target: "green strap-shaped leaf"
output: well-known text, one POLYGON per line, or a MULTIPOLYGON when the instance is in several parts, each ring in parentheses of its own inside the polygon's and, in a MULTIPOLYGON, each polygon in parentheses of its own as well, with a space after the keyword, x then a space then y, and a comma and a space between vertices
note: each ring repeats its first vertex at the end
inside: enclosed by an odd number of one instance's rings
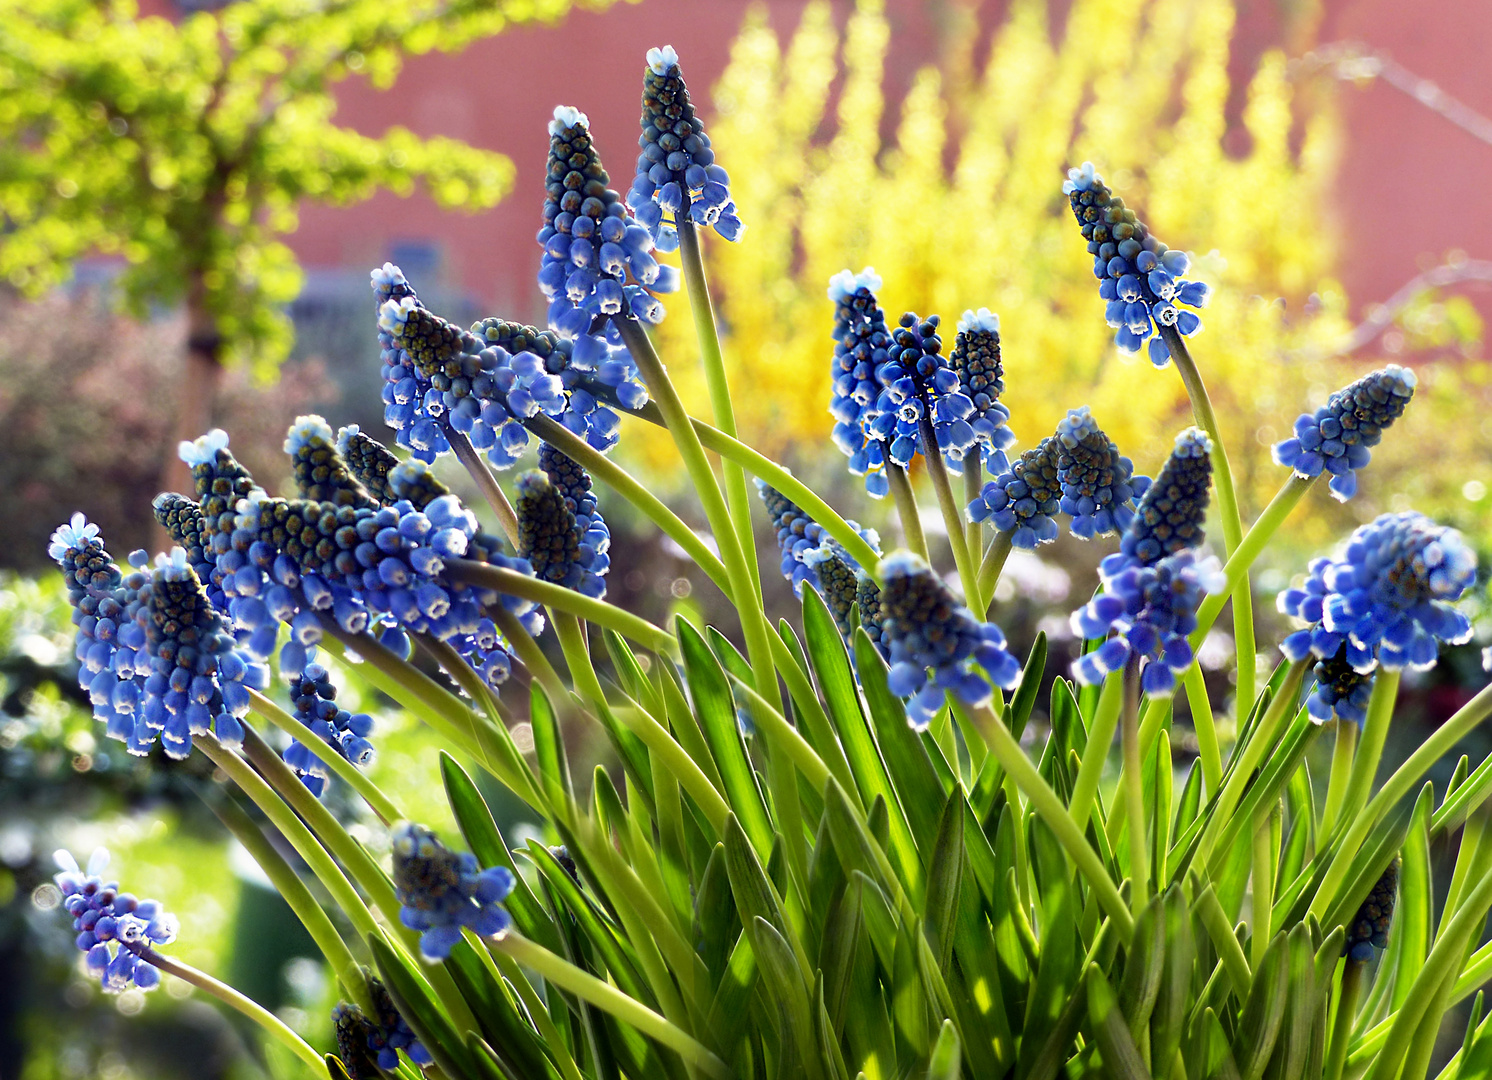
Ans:
POLYGON ((964 875, 964 835, 965 809, 961 791, 955 789, 945 802, 930 860, 927 894, 923 916, 925 929, 939 969, 946 974, 949 968, 954 938, 954 927, 964 875))
POLYGON ((813 996, 813 1015, 817 1048, 823 1065, 825 1075, 831 1080, 851 1080, 840 1046, 840 1040, 827 1010, 824 995, 824 978, 821 970, 817 976, 813 996))
POLYGON ((901 923, 896 925, 890 973, 891 1015, 895 1027, 898 1066, 904 1070, 925 1059, 930 1047, 931 1033, 928 1026, 930 1003, 918 967, 917 957, 919 928, 901 923))
POLYGON ((1281 1031, 1287 1009, 1290 969, 1287 960, 1288 941, 1282 932, 1274 937, 1253 975, 1252 982, 1233 1043, 1233 1052, 1242 1080, 1259 1080, 1268 1064, 1281 1031))
POLYGON ((1072 1046, 1087 1012, 1087 994, 1074 992, 1070 997, 1042 1044, 1029 1053, 1029 1064, 1015 1074, 1023 1080, 1055 1080, 1064 1063, 1070 1055, 1072 1046))
POLYGON ((826 925, 818 960, 818 967, 824 1004, 837 1037, 843 1034, 848 1013, 855 958, 864 937, 864 920, 862 900, 865 878, 861 874, 850 880, 839 896, 826 925))
POLYGON ((1273 1060, 1269 1065, 1270 1075, 1281 1080, 1292 1080, 1306 1075, 1306 1064, 1311 1054, 1313 1030, 1317 1022, 1318 1006, 1315 984, 1315 966, 1309 928, 1305 923, 1299 923, 1289 931, 1286 957, 1288 996, 1286 1015, 1273 1060))
POLYGON ((961 1072, 962 1059, 960 1041, 952 1021, 945 1019, 933 1048, 926 1075, 928 1080, 958 1080, 961 1072))
POLYGON ((548 1059, 534 1030, 521 1014, 510 992, 479 957, 470 941, 463 939, 454 946, 446 963, 447 969, 479 1022, 481 1038, 493 1047, 502 1047, 501 1057, 514 1074, 527 1080, 557 1080, 559 1072, 548 1059))
MULTIPOLYGON (((742 926, 749 929, 754 918, 760 918, 770 924, 785 941, 789 931, 780 895, 763 868, 741 825, 733 815, 727 819, 724 838, 726 869, 742 926)), ((804 983, 813 969, 794 934, 792 949, 800 978, 804 983)), ((756 941, 755 935, 749 935, 755 949, 756 941)))
POLYGON ((709 649, 700 633, 687 620, 680 618, 676 623, 694 711, 722 777, 728 802, 756 851, 764 856, 771 851, 773 834, 764 799, 749 761, 738 725, 732 694, 724 670, 709 649))
MULTIPOLYGON (((1392 1010, 1397 1011, 1406 1001, 1411 987, 1428 954, 1432 935, 1433 903, 1430 851, 1429 824, 1433 809, 1433 785, 1427 782, 1415 805, 1408 832, 1400 852, 1401 860, 1398 894, 1394 907, 1391 933, 1393 958, 1394 984, 1390 1000, 1392 1010)), ((1388 971, 1387 955, 1380 971, 1388 971)))
POLYGON ((1070 995, 1078 992, 1081 974, 1077 925, 1078 901, 1074 891, 1076 874, 1068 862, 1061 846, 1044 821, 1033 816, 1028 823, 1032 862, 1040 897, 1040 916, 1043 928, 1035 983, 1030 992, 1023 1029, 1020 1072, 1025 1072, 1025 1063, 1038 1052, 1058 1020, 1070 995))
POLYGON ((1177 800, 1172 831, 1173 838, 1178 838, 1189 831, 1196 820, 1200 806, 1202 790, 1202 772, 1199 757, 1193 763, 1189 771, 1180 796, 1177 800))
MULTIPOLYGON (((812 666, 806 653, 793 628, 785 619, 780 619, 777 628, 778 634, 795 663, 804 676, 801 688, 796 678, 791 681, 789 688, 794 703, 800 714, 802 734, 829 769, 849 791, 854 788, 854 779, 842 745, 822 704, 814 694, 813 682, 809 680, 810 672, 822 687, 823 681, 812 666)), ((844 648, 836 639, 835 645, 842 658, 844 648)))
POLYGON ((1157 1078, 1163 1080, 1171 1070, 1172 1063, 1181 1046, 1192 996, 1191 991, 1196 954, 1191 915, 1184 889, 1176 883, 1163 894, 1163 921, 1165 945, 1165 957, 1156 997, 1150 1015, 1150 1040, 1152 1068, 1157 1078))
POLYGON ((794 1061, 802 1076, 814 1080, 823 1076, 822 1061, 816 1051, 816 1027, 809 1006, 808 990, 794 949, 777 929, 767 920, 757 915, 747 926, 747 932, 757 957, 764 986, 788 1023, 786 1033, 791 1035, 791 1049, 785 1044, 782 1051, 785 1061, 794 1061))
POLYGON ((726 868, 724 844, 716 843, 695 892, 693 937, 701 957, 710 973, 712 985, 718 986, 723 975, 730 948, 740 932, 741 927, 726 868))
POLYGON ((1167 921, 1164 914, 1165 901, 1162 896, 1153 896, 1136 920, 1134 933, 1129 944, 1119 988, 1121 1006, 1132 1037, 1141 1041, 1141 1033, 1147 1030, 1153 1008, 1158 997, 1165 973, 1167 921))
POLYGON ((1132 1037, 1124 1014, 1117 1001, 1113 990, 1097 965, 1088 966, 1086 974, 1088 1024, 1103 1057, 1104 1075, 1119 1080, 1150 1080, 1150 1075, 1132 1037))
POLYGON ((541 782, 551 803, 557 806, 574 805, 573 789, 561 731, 556 714, 538 679, 532 681, 530 688, 530 718, 541 782))
POLYGON ((707 1026, 714 1038, 717 1047, 729 1058, 743 1034, 750 1019, 750 1001, 759 976, 756 956, 747 934, 743 931, 736 940, 708 1013, 707 1026))
POLYGON ((351 1080, 346 1068, 336 1055, 328 1053, 323 1058, 330 1080, 351 1080))
POLYGON ((1212 1080, 1240 1080, 1240 1072, 1229 1045, 1228 1039, 1214 1010, 1210 1007, 1204 1010, 1201 1020, 1197 1024, 1190 1051, 1185 1062, 1186 1076, 1191 1077, 1203 1077, 1212 1080))
POLYGON ((1020 683, 1009 702, 1009 725, 1013 736, 1019 740, 1028 722, 1037 697, 1044 673, 1048 650, 1047 634, 1043 630, 1037 634, 1024 666, 1020 683))

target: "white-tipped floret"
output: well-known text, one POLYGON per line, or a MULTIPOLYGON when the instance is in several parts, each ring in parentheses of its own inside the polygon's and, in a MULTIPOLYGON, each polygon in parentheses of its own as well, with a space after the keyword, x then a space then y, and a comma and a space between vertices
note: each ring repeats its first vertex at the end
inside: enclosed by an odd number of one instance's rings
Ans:
POLYGON ((227 450, 229 443, 229 436, 222 428, 215 428, 193 441, 183 441, 179 444, 178 451, 179 458, 190 467, 215 463, 219 450, 227 450))
POLYGON ((861 286, 874 292, 882 288, 882 280, 872 267, 866 267, 857 275, 846 269, 832 276, 829 283, 828 292, 829 298, 837 303, 856 292, 861 286))
POLYGON ((297 417, 288 430, 283 448, 285 453, 294 456, 298 454, 301 448, 318 440, 327 445, 332 445, 334 437, 331 428, 324 418, 318 415, 312 414, 297 417))
POLYGON ((564 131, 578 126, 589 128, 588 116, 573 106, 560 105, 555 107, 549 129, 551 135, 558 135, 564 131))
POLYGON ((672 45, 665 45, 660 48, 656 47, 649 49, 646 55, 648 66, 656 75, 665 75, 678 66, 678 54, 672 45))
POLYGON ((1102 176, 1096 172, 1093 162, 1089 161, 1080 166, 1068 169, 1068 179, 1063 185, 1063 192, 1070 195, 1075 191, 1081 191, 1090 189, 1097 183, 1102 183, 1102 176))
POLYGON ((391 262, 385 262, 382 266, 372 270, 370 274, 370 284, 375 291, 390 289, 397 286, 407 284, 407 280, 401 269, 391 262))
POLYGON ((419 306, 413 297, 406 296, 398 300, 391 299, 384 302, 379 309, 378 321, 380 330, 392 334, 400 330, 408 320, 409 314, 419 306))
POLYGON ((173 546, 169 552, 158 553, 154 560, 156 568, 163 572, 166 580, 174 582, 185 580, 192 571, 185 550, 178 546, 173 546))
POLYGON ((99 534, 99 525, 88 522, 84 514, 75 512, 69 522, 57 528, 51 536, 48 548, 48 555, 55 560, 61 560, 69 550, 81 549, 91 540, 99 534))
POLYGON ((982 306, 977 312, 971 309, 965 310, 957 326, 957 331, 961 333, 979 331, 998 333, 999 329, 999 316, 982 306))

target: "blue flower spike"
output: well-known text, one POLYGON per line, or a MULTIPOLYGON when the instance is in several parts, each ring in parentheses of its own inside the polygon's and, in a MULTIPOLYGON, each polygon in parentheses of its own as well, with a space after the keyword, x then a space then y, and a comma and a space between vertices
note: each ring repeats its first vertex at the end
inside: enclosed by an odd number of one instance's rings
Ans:
POLYGON ((85 868, 80 868, 74 857, 64 849, 53 854, 59 870, 53 879, 62 894, 62 906, 73 919, 77 948, 85 953, 88 971, 98 978, 105 993, 117 993, 133 988, 149 992, 160 984, 160 971, 147 959, 156 947, 171 944, 178 934, 177 918, 165 912, 160 902, 121 892, 116 882, 106 882, 102 876, 111 858, 107 849, 100 847, 93 852, 85 868))
POLYGON ((1476 555, 1459 533, 1412 511, 1386 514, 1354 531, 1340 558, 1313 560, 1305 585, 1282 591, 1278 600, 1280 610, 1311 625, 1286 637, 1280 646, 1288 659, 1302 660, 1311 655, 1325 662, 1339 656, 1356 673, 1367 676, 1380 667, 1390 671, 1431 669, 1437 662, 1440 643, 1461 644, 1471 639, 1472 625, 1467 615, 1453 606, 1476 580, 1476 555))
POLYGON ((1155 480, 1144 488, 1133 518, 1123 533, 1120 553, 1104 559, 1105 566, 1122 557, 1134 558, 1145 564, 1152 564, 1164 556, 1201 546, 1205 538, 1204 525, 1210 494, 1212 468, 1210 456, 1211 440, 1199 429, 1192 426, 1177 436, 1171 453, 1155 480))
POLYGON ((1329 489, 1338 501, 1347 502, 1357 491, 1356 471, 1369 464, 1371 448, 1380 442, 1383 431, 1403 415, 1418 382, 1412 369, 1390 364, 1331 394, 1326 403, 1314 413, 1301 414, 1294 424, 1294 435, 1271 448, 1275 463, 1291 467, 1296 475, 1305 479, 1319 476, 1324 471, 1330 474, 1329 489))
MULTIPOLYGON (((368 739, 374 728, 372 717, 365 713, 352 714, 338 706, 335 699, 337 692, 325 667, 315 663, 307 665, 303 672, 292 675, 289 681, 289 691, 294 717, 308 729, 307 737, 319 739, 352 764, 363 768, 372 763, 375 749, 368 739)), ((329 772, 326 765, 300 741, 293 740, 283 753, 284 760, 318 798, 324 794, 329 772)))
POLYGON ((881 389, 877 371, 887 363, 892 339, 875 293, 883 284, 873 268, 867 267, 858 274, 842 271, 829 280, 828 297, 835 304, 834 355, 831 364, 831 398, 829 412, 836 422, 833 431, 834 442, 849 459, 849 472, 865 478, 866 491, 874 498, 883 498, 890 489, 885 471, 886 443, 868 427, 875 418, 881 389))
POLYGON ((949 364, 958 378, 959 389, 973 403, 973 410, 968 418, 983 452, 984 467, 994 476, 1010 468, 1006 452, 1015 442, 1015 436, 1008 426, 1010 412, 999 400, 1004 388, 998 316, 985 307, 975 310, 966 310, 958 323, 954 346, 949 356, 949 364))
POLYGON ((717 162, 702 121, 697 117, 679 67, 678 55, 671 45, 648 50, 642 104, 640 148, 635 178, 626 198, 638 221, 648 228, 659 251, 670 252, 678 247, 677 225, 684 212, 695 226, 713 228, 724 240, 737 241, 745 231, 730 193, 729 176, 717 162))
POLYGON ((520 555, 527 560, 538 577, 596 598, 605 594, 604 575, 609 568, 609 535, 594 508, 594 498, 588 495, 589 477, 568 459, 564 459, 584 480, 584 494, 579 501, 555 481, 555 477, 565 478, 570 471, 559 472, 556 459, 564 456, 553 450, 550 460, 555 473, 533 471, 519 477, 515 506, 518 522, 520 555), (590 505, 591 513, 578 515, 576 510, 590 505))
POLYGON ((880 614, 889 642, 890 661, 889 686, 893 694, 906 699, 909 724, 919 731, 926 728, 943 704, 946 691, 968 706, 976 707, 990 702, 994 686, 1010 690, 1020 681, 1021 665, 1006 647, 1006 637, 997 625, 979 621, 970 610, 961 605, 935 572, 916 555, 902 551, 884 558, 877 569, 880 586, 880 614))
POLYGON ((976 523, 988 522, 1000 531, 1010 533, 1013 547, 1030 550, 1056 539, 1059 530, 1054 516, 1060 512, 1063 492, 1059 474, 1060 442, 1052 436, 1024 453, 1006 470, 984 485, 979 498, 970 503, 966 510, 969 519, 976 523))
POLYGON ((1060 510, 1071 517, 1070 530, 1075 537, 1085 540, 1125 530, 1134 516, 1134 500, 1142 496, 1149 486, 1149 478, 1133 476, 1133 462, 1119 454, 1117 447, 1099 427, 1086 405, 1068 413, 1057 427, 1057 475, 1061 490, 1060 510))
POLYGON ((511 918, 501 903, 514 888, 514 877, 507 868, 499 866, 481 869, 473 855, 448 850, 428 828, 406 821, 392 827, 393 876, 402 924, 421 933, 421 952, 429 961, 446 958, 466 927, 483 937, 499 936, 509 928, 511 918))
POLYGON ((1347 935, 1343 945, 1343 955, 1353 962, 1360 964, 1372 961, 1376 950, 1387 949, 1397 895, 1401 865, 1400 858, 1396 855, 1369 893, 1347 927, 1347 935))
POLYGON ((961 474, 963 458, 979 444, 971 419, 976 416, 973 401, 961 390, 959 378, 942 352, 939 316, 933 315, 924 320, 914 312, 905 312, 892 332, 887 361, 876 372, 881 385, 871 429, 888 443, 888 453, 894 462, 907 468, 918 454, 941 453, 951 472, 961 474), (930 419, 937 447, 930 451, 923 439, 922 420, 930 419))
MULTIPOLYGON (((869 580, 863 569, 851 555, 798 506, 775 489, 759 479, 755 482, 776 533, 781 559, 780 567, 783 577, 792 585, 795 596, 801 597, 803 584, 809 584, 820 593, 834 618, 842 637, 848 640, 853 630, 850 620, 851 608, 856 603, 862 580, 869 580)), ((875 530, 861 528, 854 520, 849 523, 876 553, 880 552, 880 540, 875 530)))
POLYGON ((1070 170, 1063 187, 1094 261, 1093 271, 1100 284, 1099 294, 1106 303, 1106 322, 1116 330, 1116 343, 1124 352, 1135 353, 1148 341, 1149 359, 1158 367, 1165 367, 1171 359, 1168 349, 1157 328, 1172 325, 1183 336, 1192 336, 1201 330, 1201 320, 1193 310, 1207 306, 1208 288, 1204 283, 1182 279, 1190 266, 1189 256, 1158 241, 1125 203, 1109 189, 1090 161, 1070 170))

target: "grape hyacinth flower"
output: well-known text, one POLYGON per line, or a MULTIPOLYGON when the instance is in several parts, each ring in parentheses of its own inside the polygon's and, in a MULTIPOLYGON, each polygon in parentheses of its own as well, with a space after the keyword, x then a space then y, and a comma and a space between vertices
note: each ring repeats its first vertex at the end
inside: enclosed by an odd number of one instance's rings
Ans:
POLYGON ((337 442, 330 427, 322 417, 314 415, 296 417, 287 434, 283 450, 291 457, 296 487, 302 497, 313 501, 357 508, 376 508, 380 503, 356 478, 337 449, 337 442))
POLYGON ((1117 565, 1121 559, 1133 559, 1145 564, 1152 564, 1165 556, 1201 546, 1205 538, 1204 525, 1211 481, 1211 440, 1199 428, 1190 427, 1177 436, 1171 453, 1156 479, 1144 490, 1131 521, 1122 534, 1120 553, 1105 558, 1103 566, 1117 565))
POLYGON ((659 251, 669 252, 677 249, 679 214, 687 212, 690 221, 701 227, 711 227, 727 241, 737 241, 745 230, 730 194, 728 174, 717 163, 702 121, 696 115, 672 45, 648 50, 642 103, 640 149, 636 174, 626 200, 638 220, 649 230, 659 251))
POLYGON ((605 577, 610 567, 609 551, 611 539, 609 529, 600 511, 591 476, 582 466, 548 443, 540 443, 538 457, 540 467, 564 498, 567 510, 574 515, 581 539, 582 552, 589 550, 590 554, 582 558, 589 563, 589 569, 599 577, 605 577))
POLYGON ((1283 591, 1279 599, 1280 610, 1314 625, 1289 635, 1280 647, 1289 659, 1300 660, 1311 654, 1328 660, 1346 645, 1344 659, 1357 673, 1368 674, 1380 666, 1389 671, 1430 669, 1437 663, 1439 643, 1461 644, 1471 639, 1470 618, 1452 606, 1476 580, 1476 556, 1457 530, 1438 525, 1417 512, 1387 513, 1354 531, 1340 559, 1314 561, 1305 587, 1283 591))
POLYGON ((857 575, 856 601, 860 612, 860 624, 883 659, 889 659, 891 644, 882 609, 880 586, 870 574, 863 571, 857 575))
POLYGON ((395 1072, 399 1066, 398 1051, 402 1049, 417 1066, 424 1066, 433 1063, 432 1056, 396 1009, 385 984, 376 976, 369 976, 368 985, 376 1016, 369 1019, 357 1005, 342 1001, 332 1011, 339 1058, 347 1069, 350 1080, 375 1080, 380 1075, 378 1071, 395 1072))
POLYGON ((1374 949, 1387 949, 1400 876, 1400 858, 1396 855, 1374 886, 1347 927, 1347 934, 1342 954, 1354 962, 1365 963, 1374 959, 1374 949))
MULTIPOLYGON (((843 604, 846 617, 855 592, 854 573, 861 567, 826 531, 795 503, 758 478, 756 486, 776 532, 781 558, 780 568, 784 578, 792 584, 795 596, 801 596, 802 585, 806 582, 825 595, 825 584, 818 570, 828 560, 838 560, 850 574, 847 597, 843 604)), ((878 553, 880 541, 875 530, 861 528, 854 520, 846 522, 878 553)), ((843 576, 831 570, 842 582, 843 576)))
MULTIPOLYGON (((377 1080, 379 1074, 377 1060, 371 1048, 372 1041, 378 1037, 378 1029, 356 1004, 340 1001, 331 1011, 338 1056, 350 1080, 377 1080)), ((395 1068, 398 1060, 395 1054, 395 1068)))
POLYGON ((883 498, 890 489, 885 469, 886 442, 867 428, 874 418, 881 389, 877 372, 887 361, 892 340, 874 292, 881 287, 881 279, 869 266, 856 275, 844 270, 829 280, 828 295, 835 305, 834 354, 831 364, 831 398, 829 411, 836 421, 833 431, 834 442, 849 459, 849 472, 865 478, 866 491, 874 498, 883 498))
POLYGON ((968 420, 982 449, 984 466, 994 476, 1010 468, 1005 451, 1015 443, 1015 436, 1008 426, 1009 410, 998 400, 1004 389, 998 316, 985 307, 976 311, 966 309, 958 324, 954 347, 949 356, 949 365, 957 376, 960 390, 975 406, 968 420))
POLYGON ((621 196, 609 187, 609 177, 596 152, 585 114, 572 107, 558 106, 549 125, 550 138, 543 225, 536 238, 543 249, 538 283, 549 301, 548 326, 568 339, 588 335, 595 316, 626 315, 651 323, 662 322, 664 307, 654 294, 678 291, 678 270, 659 264, 653 254, 654 242, 649 228, 630 219, 621 196))
POLYGON ((1301 414, 1294 424, 1294 435, 1271 448, 1275 462, 1289 467, 1301 478, 1319 477, 1323 470, 1331 474, 1329 486, 1333 496, 1344 503, 1357 492, 1356 470, 1365 467, 1370 459, 1370 449, 1380 441, 1383 431, 1402 415, 1414 393, 1417 380, 1413 370, 1391 364, 1330 395, 1326 403, 1313 414, 1301 414))
POLYGON ((421 933, 421 952, 429 960, 445 959, 461 936, 462 928, 469 928, 482 937, 502 935, 510 924, 510 917, 501 904, 515 886, 512 872, 501 866, 480 869, 474 856, 448 850, 428 828, 409 822, 400 822, 392 828, 393 873, 402 924, 421 933))
POLYGON ((1100 296, 1106 303, 1106 321, 1117 330, 1116 343, 1124 352, 1135 353, 1149 339, 1149 359, 1159 368, 1170 363, 1170 351, 1157 327, 1174 326, 1181 336, 1192 336, 1201 329, 1201 319, 1191 309, 1206 307, 1209 288, 1202 282, 1181 280, 1191 264, 1187 254, 1160 243, 1119 197, 1113 194, 1089 161, 1080 168, 1070 169, 1063 187, 1094 260, 1093 273, 1100 282, 1100 296))
MULTIPOLYGON (((367 738, 375 727, 372 717, 364 713, 352 714, 338 707, 335 700, 337 691, 326 669, 321 664, 308 664, 303 672, 290 676, 289 692, 294 717, 307 728, 310 737, 318 738, 352 764, 361 767, 369 766, 374 756, 374 748, 367 738)), ((293 739, 282 755, 285 761, 300 777, 310 791, 319 798, 324 793, 328 774, 327 766, 300 741, 293 739)))
POLYGON ((1062 446, 1057 437, 1050 437, 1021 455, 1013 465, 984 485, 979 498, 970 503, 966 510, 969 519, 976 523, 990 522, 996 529, 1010 534, 1012 546, 1028 550, 1055 540, 1059 534, 1055 516, 1061 509, 1062 490, 1058 465, 1062 446))
POLYGON ((1363 674, 1354 670, 1347 658, 1349 646, 1345 641, 1334 656, 1316 661, 1313 671, 1316 684, 1307 701, 1308 714, 1319 724, 1335 720, 1349 721, 1361 726, 1366 718, 1366 711, 1375 681, 1374 674, 1363 674))
POLYGON ((917 730, 925 729, 941 707, 947 691, 968 706, 980 706, 991 700, 991 685, 1012 689, 1020 679, 1021 665, 1007 649, 1004 633, 994 624, 981 622, 959 602, 928 564, 909 552, 898 552, 882 560, 877 570, 880 583, 880 612, 889 641, 891 667, 887 683, 894 694, 907 699, 908 722, 917 730))
POLYGON ((942 354, 942 341, 938 333, 940 318, 935 315, 924 320, 912 312, 905 312, 892 334, 886 362, 876 369, 876 378, 882 387, 868 428, 886 444, 889 458, 905 469, 917 455, 929 453, 923 439, 922 420, 930 420, 937 446, 951 472, 961 473, 963 457, 978 444, 970 418, 975 414, 972 400, 961 391, 958 377, 942 354))
POLYGON ((1150 484, 1149 477, 1135 477, 1131 460, 1120 455, 1116 446, 1099 427, 1087 406, 1069 412, 1059 424, 1055 436, 1057 443, 1057 474, 1061 489, 1060 510, 1071 517, 1070 532, 1081 540, 1125 530, 1134 516, 1134 500, 1141 497, 1150 484))
POLYGON ((518 523, 520 555, 528 561, 537 577, 593 597, 602 597, 605 592, 605 583, 598 570, 604 572, 608 564, 605 555, 586 542, 575 513, 568 507, 565 495, 544 472, 535 471, 519 476, 515 507, 518 523))
POLYGON ((159 986, 161 973, 148 959, 154 947, 174 942, 179 928, 175 917, 165 912, 158 900, 139 900, 131 894, 120 892, 117 882, 105 882, 101 876, 111 859, 107 849, 100 847, 93 852, 84 870, 69 852, 60 849, 53 855, 60 872, 53 879, 62 894, 62 906, 73 919, 77 947, 85 953, 88 970, 98 977, 105 993, 117 993, 135 987, 146 992, 159 986))

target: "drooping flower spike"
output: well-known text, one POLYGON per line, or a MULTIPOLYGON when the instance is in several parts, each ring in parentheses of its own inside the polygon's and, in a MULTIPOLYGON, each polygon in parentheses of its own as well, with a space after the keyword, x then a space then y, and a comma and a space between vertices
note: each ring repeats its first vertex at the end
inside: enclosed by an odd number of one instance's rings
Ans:
MULTIPOLYGON (((780 568, 784 578, 792 584, 794 595, 801 597, 803 584, 809 584, 820 593, 834 618, 842 637, 848 640, 853 628, 850 619, 851 610, 857 599, 861 579, 868 579, 856 560, 801 508, 759 478, 756 485, 776 532, 781 559, 780 568)), ((875 530, 862 528, 853 520, 849 524, 879 554, 881 541, 875 530)))
POLYGON ((1099 427, 1087 406, 1069 412, 1058 425, 1055 437, 1057 442, 1057 473, 1061 491, 1060 509, 1071 518, 1070 530, 1074 536, 1084 539, 1107 535, 1127 528, 1134 515, 1134 500, 1140 498, 1151 484, 1148 477, 1133 475, 1133 462, 1119 454, 1117 447, 1099 427))
POLYGON ((461 936, 462 928, 469 928, 482 937, 496 936, 506 931, 512 920, 501 904, 515 886, 512 872, 501 866, 480 869, 473 855, 454 852, 444 846, 430 829, 410 822, 399 822, 392 828, 393 876, 403 925, 421 932, 421 952, 430 960, 445 959, 461 936))
POLYGON ((604 575, 609 568, 609 534, 594 508, 595 498, 589 495, 589 476, 568 458, 562 459, 573 469, 562 468, 558 459, 564 456, 552 450, 548 458, 551 471, 535 471, 520 476, 515 507, 518 521, 520 555, 529 561, 537 577, 597 598, 605 595, 604 575))
POLYGON ((1379 666, 1389 670, 1427 670, 1436 664, 1440 643, 1459 644, 1469 640, 1473 631, 1468 616, 1452 606, 1476 580, 1476 555, 1457 531, 1437 524, 1414 511, 1383 515, 1353 532, 1340 559, 1313 561, 1306 586, 1280 593, 1280 610, 1314 625, 1288 636, 1280 647, 1294 661, 1313 654, 1320 659, 1332 658, 1345 646, 1344 660, 1359 674, 1369 674, 1379 666))
POLYGON ((1056 437, 1050 437, 1025 452, 1006 470, 984 485, 979 497, 966 508, 967 516, 975 523, 990 522, 996 529, 1010 534, 1012 546, 1028 550, 1057 539, 1058 531, 1055 515, 1061 511, 1062 490, 1059 472, 1060 444, 1056 437))
POLYGON ((642 104, 640 150, 635 177, 626 198, 637 219, 649 230, 658 249, 667 253, 678 248, 676 227, 683 212, 699 227, 713 227, 725 240, 737 241, 744 231, 729 189, 729 176, 717 163, 702 121, 696 115, 672 45, 648 50, 642 104))
MULTIPOLYGON (((290 676, 289 691, 294 717, 308 729, 306 737, 320 740, 354 765, 365 768, 374 758, 374 748, 367 738, 375 727, 372 717, 365 713, 352 714, 338 706, 335 699, 337 692, 326 669, 319 664, 308 664, 303 672, 290 676)), ((300 741, 293 740, 283 753, 284 760, 318 798, 324 793, 329 771, 324 763, 300 741)))
POLYGON ((959 389, 975 406, 968 420, 983 451, 983 466, 994 476, 1010 468, 1006 452, 1015 442, 1015 436, 1008 426, 1009 410, 998 400, 1004 389, 998 316, 985 307, 976 311, 966 309, 958 324, 954 346, 949 356, 949 364, 958 379, 959 389))
POLYGON ((1356 471, 1369 464, 1371 448, 1380 441, 1383 431, 1402 415, 1414 393, 1417 380, 1413 370, 1391 364, 1332 394, 1314 414, 1301 414, 1294 424, 1294 435, 1271 448, 1276 463, 1290 467, 1299 477, 1308 478, 1330 472, 1329 488, 1336 499, 1345 502, 1357 492, 1356 471))
POLYGON ((868 429, 877 412, 876 406, 881 390, 877 372, 887 361, 892 340, 875 293, 881 286, 881 278, 868 266, 857 275, 843 270, 830 279, 827 296, 835 303, 834 353, 831 365, 831 397, 829 411, 835 420, 833 441, 848 458, 850 473, 865 477, 866 490, 872 497, 883 498, 890 489, 885 469, 886 441, 868 429))
POLYGON ((149 992, 160 984, 160 971, 145 958, 157 947, 174 942, 178 932, 177 918, 165 912, 160 902, 121 892, 116 882, 107 882, 101 877, 111 859, 107 849, 100 847, 93 852, 84 870, 67 850, 59 850, 53 855, 59 870, 53 879, 63 896, 62 906, 73 919, 77 947, 86 954, 87 968, 98 978, 105 993, 118 993, 133 987, 149 992))
POLYGON ((1079 168, 1070 169, 1063 187, 1094 260, 1093 270, 1100 283, 1100 296, 1106 303, 1106 321, 1117 330, 1116 343, 1125 352, 1135 353, 1149 339, 1149 358, 1159 368, 1170 363, 1170 351, 1158 331, 1159 326, 1174 326, 1182 336, 1191 336, 1201 330, 1201 320, 1191 309, 1207 306, 1208 288, 1203 282, 1182 280, 1191 263, 1187 254, 1159 242, 1120 197, 1113 194, 1089 161, 1079 168))
POLYGON ((919 731, 927 726, 943 704, 945 691, 971 707, 984 704, 992 698, 992 685, 1007 689, 1014 687, 1021 675, 1020 662, 1007 650, 1005 636, 997 625, 980 621, 958 601, 934 571, 915 555, 902 551, 883 559, 876 570, 880 585, 880 614, 889 643, 890 661, 889 686, 893 693, 907 699, 908 722, 919 731))

